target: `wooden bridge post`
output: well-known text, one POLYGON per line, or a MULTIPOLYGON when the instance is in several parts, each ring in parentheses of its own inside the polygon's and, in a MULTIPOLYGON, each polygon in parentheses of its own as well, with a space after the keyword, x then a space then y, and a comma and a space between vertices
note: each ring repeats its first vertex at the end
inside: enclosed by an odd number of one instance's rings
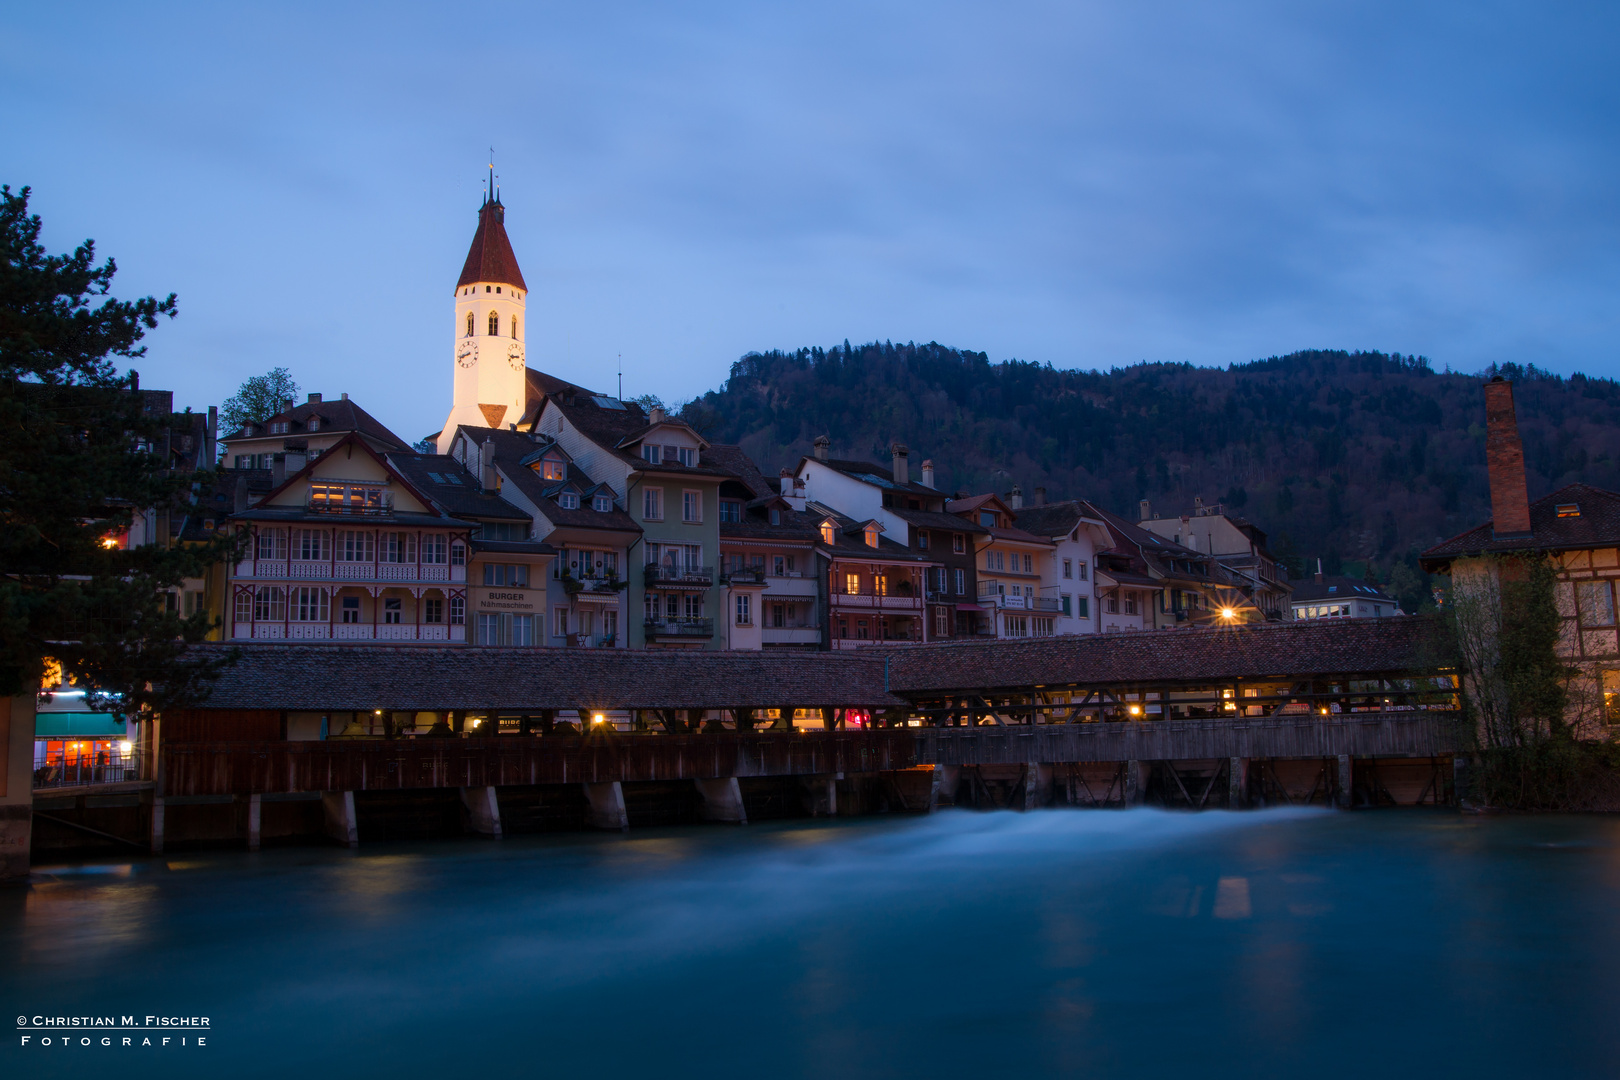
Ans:
POLYGON ((1354 797, 1353 788, 1353 758, 1349 755, 1342 754, 1337 756, 1337 806, 1343 810, 1349 810, 1353 808, 1354 797))
POLYGON ((837 817, 837 775, 823 775, 801 777, 801 783, 805 792, 807 812, 813 817, 822 816, 837 817))
POLYGON ((33 759, 35 728, 36 696, 32 692, 8 697, 0 697, 0 883, 22 883, 27 881, 30 869, 33 816, 33 759))

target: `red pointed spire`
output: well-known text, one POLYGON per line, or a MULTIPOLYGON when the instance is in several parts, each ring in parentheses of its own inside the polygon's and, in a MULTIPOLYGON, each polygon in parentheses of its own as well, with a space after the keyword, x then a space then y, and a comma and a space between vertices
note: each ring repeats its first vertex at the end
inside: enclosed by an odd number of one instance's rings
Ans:
POLYGON ((479 223, 456 288, 475 283, 491 283, 504 284, 528 291, 504 226, 504 207, 498 200, 486 199, 479 212, 479 223))

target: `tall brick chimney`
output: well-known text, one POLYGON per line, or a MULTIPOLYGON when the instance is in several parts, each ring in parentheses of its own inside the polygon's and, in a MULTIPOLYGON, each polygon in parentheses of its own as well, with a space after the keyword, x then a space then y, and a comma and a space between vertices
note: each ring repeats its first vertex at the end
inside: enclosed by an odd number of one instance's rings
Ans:
POLYGON ((909 472, 909 451, 906 445, 896 442, 891 445, 892 463, 892 474, 894 482, 898 484, 906 484, 910 483, 909 472))
POLYGON ((818 436, 813 440, 814 456, 819 460, 825 461, 829 458, 830 439, 827 435, 818 436))
POLYGON ((1499 375, 1485 384, 1487 429, 1486 450, 1494 535, 1498 537, 1528 535, 1531 530, 1523 449, 1517 426, 1511 383, 1499 375))

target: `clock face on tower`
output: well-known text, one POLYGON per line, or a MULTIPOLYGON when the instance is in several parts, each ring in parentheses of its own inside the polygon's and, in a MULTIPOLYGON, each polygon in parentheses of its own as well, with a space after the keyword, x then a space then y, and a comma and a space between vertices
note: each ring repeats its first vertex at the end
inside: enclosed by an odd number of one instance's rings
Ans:
POLYGON ((507 348, 507 358, 512 368, 516 371, 521 371, 524 367, 524 350, 521 344, 512 341, 507 348))
POLYGON ((471 368, 478 360, 478 348, 476 339, 464 339, 457 347, 455 355, 458 365, 463 368, 471 368))

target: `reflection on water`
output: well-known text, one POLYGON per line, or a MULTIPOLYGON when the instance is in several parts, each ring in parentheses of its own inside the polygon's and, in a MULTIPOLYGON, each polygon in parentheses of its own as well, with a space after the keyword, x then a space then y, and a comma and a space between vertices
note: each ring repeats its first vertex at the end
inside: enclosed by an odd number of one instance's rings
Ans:
MULTIPOLYGON (((615 1075, 986 1076, 1011 1070, 1099 1075, 1192 1068, 1211 1076, 1297 1072, 1318 1066, 1407 1074, 1595 1072, 1620 1049, 1609 1020, 1617 1001, 1616 823, 1592 817, 1471 821, 1440 812, 1183 814, 1140 812, 941 813, 932 817, 661 830, 615 835, 218 854, 40 871, 31 892, 0 907, 0 998, 17 1012, 168 1012, 216 1017, 210 1058, 116 1059, 118 1070, 138 1075, 463 1074, 472 1069, 615 1075)), ((78 1075, 88 1061, 28 1058, 30 1075, 78 1075)))

